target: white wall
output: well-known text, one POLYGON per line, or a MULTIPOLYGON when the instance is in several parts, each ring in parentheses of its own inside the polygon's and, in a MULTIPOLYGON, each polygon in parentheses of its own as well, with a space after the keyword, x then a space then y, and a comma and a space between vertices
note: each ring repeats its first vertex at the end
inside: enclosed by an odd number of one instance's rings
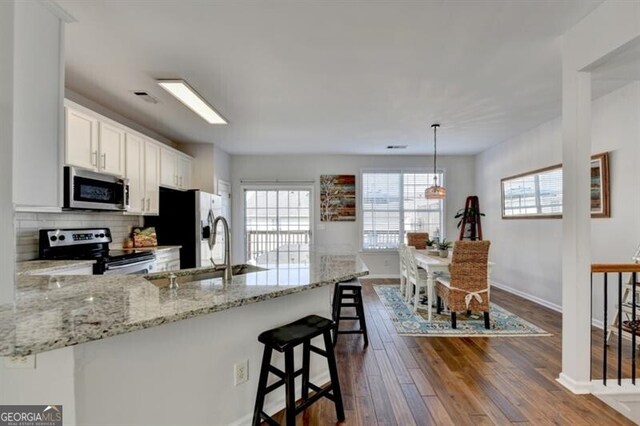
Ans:
MULTIPOLYGON (((319 222, 319 178, 321 174, 355 174, 359 187, 361 168, 428 168, 432 166, 432 156, 341 156, 318 155, 296 156, 259 156, 231 155, 231 161, 233 198, 232 196, 233 250, 234 263, 244 261, 243 210, 242 180, 315 180, 314 199, 314 243, 319 245, 328 244, 348 244, 358 251, 360 242, 360 222, 319 222), (324 229, 317 228, 321 223, 324 229)), ((445 185, 448 191, 445 211, 446 221, 446 238, 456 239, 456 223, 453 218, 456 211, 463 206, 467 196, 474 195, 474 158, 470 156, 452 156, 450 157, 438 157, 438 168, 445 170, 445 185)), ((398 257, 396 252, 362 255, 372 274, 398 274, 398 257)), ((360 210, 360 202, 358 198, 356 208, 360 210)))
POLYGON ((218 187, 217 189, 218 181, 221 179, 228 182, 231 182, 231 156, 225 151, 218 147, 219 146, 214 145, 214 176, 216 188, 216 194, 218 191, 218 187))
MULTIPOLYGON (((500 178, 562 162, 562 136, 561 121, 559 117, 477 155, 476 160, 476 189, 481 199, 481 208, 487 214, 483 219, 484 238, 492 241, 491 256, 496 263, 491 280, 560 308, 562 289, 562 221, 558 219, 501 219, 500 178)), ((640 240, 640 171, 638 167, 640 156, 640 83, 633 83, 600 98, 592 102, 592 153, 610 151, 611 218, 592 219, 592 262, 628 262, 640 240)), ((594 317, 601 318, 601 292, 597 292, 594 301, 594 317)))
POLYGON ((13 105, 13 61, 14 3, 10 1, 2 1, 0 5, 0 137, 0 250, 3 254, 0 258, 0 305, 13 302, 14 292, 14 273, 15 251, 13 221, 12 186, 13 105))
POLYGON ((231 178, 230 173, 230 156, 224 151, 214 144, 202 143, 190 143, 188 144, 178 144, 177 148, 194 157, 193 166, 192 187, 211 193, 218 193, 218 180, 222 179, 229 182, 231 178))
POLYGON ((62 116, 64 65, 62 44, 64 25, 51 11, 40 2, 32 1, 16 1, 15 16, 14 89, 14 154, 13 173, 14 201, 17 205, 34 206, 59 207, 62 202, 62 179, 58 160, 62 158, 63 121, 62 116))
POLYGON ((123 215, 122 213, 106 212, 97 212, 70 211, 62 213, 33 213, 19 212, 15 214, 16 234, 16 257, 19 262, 38 258, 39 229, 54 228, 108 227, 111 232, 114 246, 121 246, 125 239, 130 237, 132 228, 142 225, 142 216, 123 215))

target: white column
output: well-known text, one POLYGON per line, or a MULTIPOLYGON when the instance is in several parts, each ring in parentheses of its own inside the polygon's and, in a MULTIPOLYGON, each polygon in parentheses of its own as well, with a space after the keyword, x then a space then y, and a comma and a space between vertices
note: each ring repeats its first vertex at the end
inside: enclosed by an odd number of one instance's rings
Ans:
POLYGON ((562 344, 562 371, 558 380, 565 386, 576 393, 588 393, 590 389, 590 340, 591 316, 590 265, 591 261, 590 246, 590 185, 591 117, 591 74, 584 72, 578 72, 566 61, 563 66, 563 240, 562 307, 563 311, 562 344))
POLYGON ((14 299, 15 236, 14 231, 12 184, 13 106, 13 96, 14 8, 14 1, 0 1, 0 154, 0 305, 6 303, 12 303, 14 299))

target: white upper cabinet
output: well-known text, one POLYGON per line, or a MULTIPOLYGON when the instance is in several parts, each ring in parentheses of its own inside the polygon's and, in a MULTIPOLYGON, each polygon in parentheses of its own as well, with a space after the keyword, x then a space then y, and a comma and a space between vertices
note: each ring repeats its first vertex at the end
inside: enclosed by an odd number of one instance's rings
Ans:
POLYGON ((130 207, 128 211, 132 213, 144 213, 146 205, 145 179, 145 142, 141 137, 128 133, 126 135, 125 175, 129 179, 130 207))
POLYGON ((178 156, 178 182, 179 188, 184 189, 191 189, 192 169, 192 161, 190 158, 183 156, 178 156))
POLYGON ((159 197, 160 175, 160 152, 161 148, 156 144, 150 141, 146 141, 145 146, 144 159, 145 157, 144 172, 145 191, 146 197, 145 214, 159 214, 159 197))
POLYGON ((65 164, 101 172, 117 176, 125 176, 125 129, 109 122, 78 108, 67 106, 65 110, 65 164))
POLYGON ((99 170, 106 173, 118 176, 124 176, 124 172, 125 130, 121 128, 104 122, 100 122, 99 129, 99 170))
POLYGON ((160 182, 161 186, 178 189, 190 189, 192 176, 192 159, 189 157, 171 149, 162 147, 160 152, 161 176, 160 182))
POLYGON ((98 153, 99 149, 98 138, 98 120, 90 115, 84 113, 68 107, 65 110, 65 164, 98 171, 98 153))
POLYGON ((146 215, 153 215, 159 213, 159 175, 160 147, 155 143, 142 137, 126 132, 126 158, 125 162, 126 176, 129 180, 130 198, 130 205, 129 212, 146 215))
POLYGON ((161 148, 160 157, 161 178, 160 182, 162 186, 177 188, 178 186, 177 161, 177 154, 172 150, 164 148, 161 148))

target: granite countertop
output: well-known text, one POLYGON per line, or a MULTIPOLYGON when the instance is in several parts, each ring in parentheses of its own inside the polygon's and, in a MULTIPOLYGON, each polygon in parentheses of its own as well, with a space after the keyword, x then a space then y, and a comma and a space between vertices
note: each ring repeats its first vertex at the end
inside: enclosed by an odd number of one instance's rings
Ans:
POLYGON ((96 260, 32 260, 28 261, 16 262, 16 273, 18 276, 36 274, 53 274, 64 273, 64 271, 74 268, 87 265, 93 265, 96 260))
MULTIPOLYGON (((369 270, 357 255, 331 255, 311 253, 308 264, 284 264, 264 265, 268 269, 234 276, 232 281, 226 284, 219 278, 181 283, 177 291, 153 283, 141 276, 130 275, 112 276, 83 276, 22 274, 18 276, 15 305, 0 305, 0 356, 26 355, 74 345, 146 328, 259 302, 367 275, 369 270)), ((197 268, 201 272, 213 272, 214 268, 197 268)), ((160 278, 168 274, 153 274, 147 278, 160 278)), ((186 271, 179 271, 178 275, 184 275, 186 271)))

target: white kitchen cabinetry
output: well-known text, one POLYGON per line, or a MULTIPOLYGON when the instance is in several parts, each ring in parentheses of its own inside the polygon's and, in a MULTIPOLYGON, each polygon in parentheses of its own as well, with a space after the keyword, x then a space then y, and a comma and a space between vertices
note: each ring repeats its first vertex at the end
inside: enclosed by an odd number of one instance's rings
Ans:
POLYGON ((161 156, 161 185, 166 187, 178 189, 189 189, 191 185, 192 173, 192 162, 191 158, 183 155, 173 150, 166 148, 161 148, 160 158, 161 156))
POLYGON ((130 199, 130 204, 129 213, 148 215, 158 214, 159 184, 159 157, 160 147, 155 143, 133 134, 127 132, 126 137, 126 146, 125 175, 129 179, 130 199))
POLYGON ((177 170, 176 171, 177 159, 177 154, 172 150, 162 148, 160 153, 161 161, 161 185, 163 186, 175 188, 178 187, 177 170))
POLYGON ((160 149, 159 145, 150 141, 145 141, 144 158, 144 174, 145 190, 146 204, 144 207, 144 213, 152 215, 159 213, 159 197, 160 175, 160 149))
POLYGON ((130 206, 128 212, 142 214, 146 206, 145 179, 144 173, 145 157, 145 142, 141 137, 128 133, 126 135, 125 175, 129 180, 129 196, 130 206))
POLYGON ((165 272, 179 270, 180 268, 180 248, 175 248, 160 250, 156 252, 156 264, 153 272, 165 272))
POLYGON ((178 156, 178 177, 179 187, 182 189, 191 189, 192 169, 192 161, 190 158, 183 156, 178 156))
POLYGON ((125 130, 104 122, 100 122, 99 129, 99 170, 105 173, 123 177, 124 173, 125 130))
POLYGON ((99 124, 97 118, 90 115, 67 107, 65 111, 65 164, 72 165, 93 170, 98 170, 98 152, 99 148, 98 139, 98 128, 99 124))
POLYGON ((101 120, 88 112, 69 107, 65 107, 65 164, 102 172, 117 176, 125 176, 125 129, 101 120))

